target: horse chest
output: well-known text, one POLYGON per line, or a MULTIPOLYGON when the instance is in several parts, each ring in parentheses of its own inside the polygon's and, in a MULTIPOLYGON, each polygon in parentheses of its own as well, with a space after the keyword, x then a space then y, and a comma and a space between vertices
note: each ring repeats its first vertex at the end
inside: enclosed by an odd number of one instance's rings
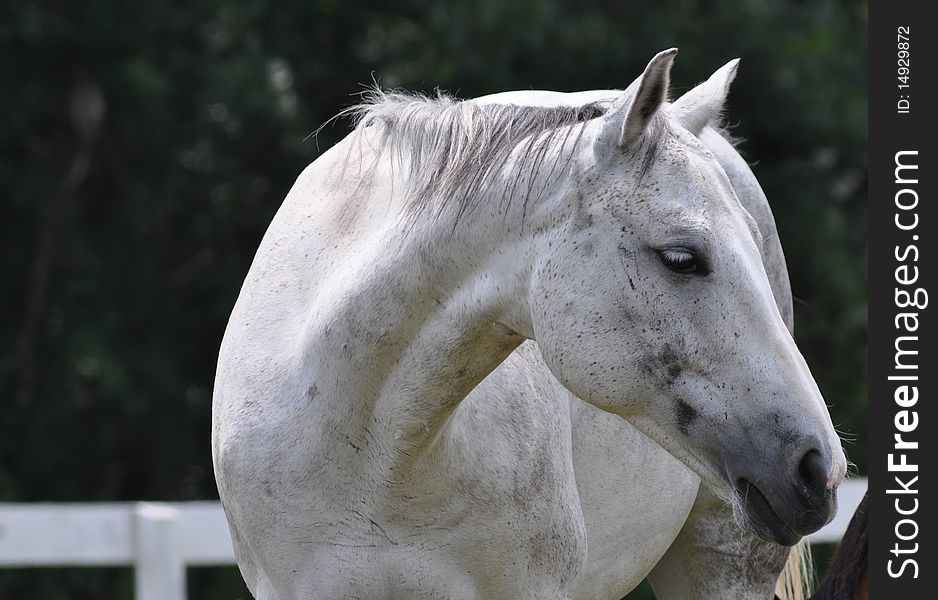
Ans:
POLYGON ((641 582, 669 548, 685 523, 698 491, 699 481, 696 475, 624 420, 574 398, 572 409, 572 435, 573 455, 577 484, 589 542, 589 558, 578 583, 576 598, 621 598, 641 582))

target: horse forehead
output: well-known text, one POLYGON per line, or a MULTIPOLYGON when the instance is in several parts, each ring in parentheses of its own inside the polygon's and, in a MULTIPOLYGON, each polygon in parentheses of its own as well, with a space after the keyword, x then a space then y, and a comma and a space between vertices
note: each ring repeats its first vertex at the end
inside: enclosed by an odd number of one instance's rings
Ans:
POLYGON ((722 208, 725 213, 740 220, 752 236, 757 245, 761 245, 762 239, 762 234, 757 222, 741 201, 733 184, 721 161, 717 157, 702 141, 686 132, 681 132, 686 136, 693 138, 687 146, 691 151, 691 163, 697 163, 697 172, 704 184, 708 189, 707 199, 711 210, 716 206, 722 208))
POLYGON ((711 149, 696 136, 682 129, 671 129, 666 149, 661 160, 655 162, 666 165, 669 161, 676 170, 686 172, 688 183, 691 193, 700 193, 704 196, 702 200, 724 206, 730 211, 752 219, 740 202, 732 182, 722 163, 711 149))
POLYGON ((712 152, 695 139, 689 145, 685 136, 672 133, 661 144, 646 173, 634 184, 635 180, 624 176, 623 171, 606 171, 606 175, 596 180, 594 184, 615 189, 617 193, 602 195, 607 198, 614 213, 627 220, 641 214, 650 223, 668 224, 670 229, 706 232, 734 236, 741 232, 748 232, 757 245, 761 244, 761 232, 755 220, 743 206, 725 170, 712 152))
POLYGON ((614 178, 630 173, 637 177, 637 190, 660 192, 673 199, 689 206, 713 207, 713 202, 722 203, 735 197, 731 182, 715 156, 695 137, 685 131, 667 126, 659 137, 650 137, 645 148, 633 156, 624 156, 621 162, 604 165, 607 174, 614 178))

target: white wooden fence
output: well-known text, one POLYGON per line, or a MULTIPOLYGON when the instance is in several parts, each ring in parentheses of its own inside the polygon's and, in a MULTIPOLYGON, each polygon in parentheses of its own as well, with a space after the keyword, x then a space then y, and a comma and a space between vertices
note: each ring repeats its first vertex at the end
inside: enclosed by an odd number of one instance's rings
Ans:
MULTIPOLYGON (((186 600, 185 570, 189 566, 223 566, 235 564, 227 523, 218 502, 157 503, 138 503, 64 504, 0 504, 0 568, 56 566, 133 566, 135 570, 135 596, 137 600, 186 600)), ((839 489, 839 511, 833 522, 808 538, 813 542, 837 541, 841 536, 868 486, 865 479, 848 480, 839 489)))
POLYGON ((133 566, 135 570, 135 599, 140 600, 184 600, 186 596, 185 573, 186 566, 225 566, 235 564, 227 523, 219 502, 188 502, 175 504, 163 503, 41 504, 0 504, 0 567, 83 566, 133 566))

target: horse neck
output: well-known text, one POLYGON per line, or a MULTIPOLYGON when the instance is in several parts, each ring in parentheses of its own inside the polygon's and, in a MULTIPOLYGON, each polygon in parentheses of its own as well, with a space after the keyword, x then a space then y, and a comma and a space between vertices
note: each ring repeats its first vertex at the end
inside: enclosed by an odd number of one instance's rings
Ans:
MULTIPOLYGON (((359 447, 378 437, 385 456, 402 454, 387 451, 388 444, 410 458, 431 442, 449 414, 472 389, 530 335, 527 301, 530 266, 537 249, 540 229, 532 214, 534 209, 519 202, 502 203, 501 186, 510 184, 510 168, 502 181, 495 180, 486 192, 490 197, 474 198, 472 210, 443 209, 436 217, 429 211, 409 217, 407 225, 386 223, 363 235, 340 255, 331 271, 341 273, 338 285, 327 294, 329 300, 317 308, 305 343, 312 351, 318 380, 335 381, 335 397, 344 403, 350 419, 344 426, 359 447)), ((369 205, 386 207, 388 188, 406 189, 399 180, 371 189, 369 205)), ((396 210, 405 211, 406 198, 401 198, 396 210)))

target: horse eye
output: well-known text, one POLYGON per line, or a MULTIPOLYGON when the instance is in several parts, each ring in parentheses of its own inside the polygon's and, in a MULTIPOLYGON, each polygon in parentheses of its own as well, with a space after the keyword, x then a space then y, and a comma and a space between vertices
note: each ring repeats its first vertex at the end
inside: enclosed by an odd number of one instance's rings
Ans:
POLYGON ((659 256, 662 262, 670 269, 679 273, 696 273, 705 274, 705 270, 701 266, 693 252, 684 248, 667 248, 659 251, 659 256))

